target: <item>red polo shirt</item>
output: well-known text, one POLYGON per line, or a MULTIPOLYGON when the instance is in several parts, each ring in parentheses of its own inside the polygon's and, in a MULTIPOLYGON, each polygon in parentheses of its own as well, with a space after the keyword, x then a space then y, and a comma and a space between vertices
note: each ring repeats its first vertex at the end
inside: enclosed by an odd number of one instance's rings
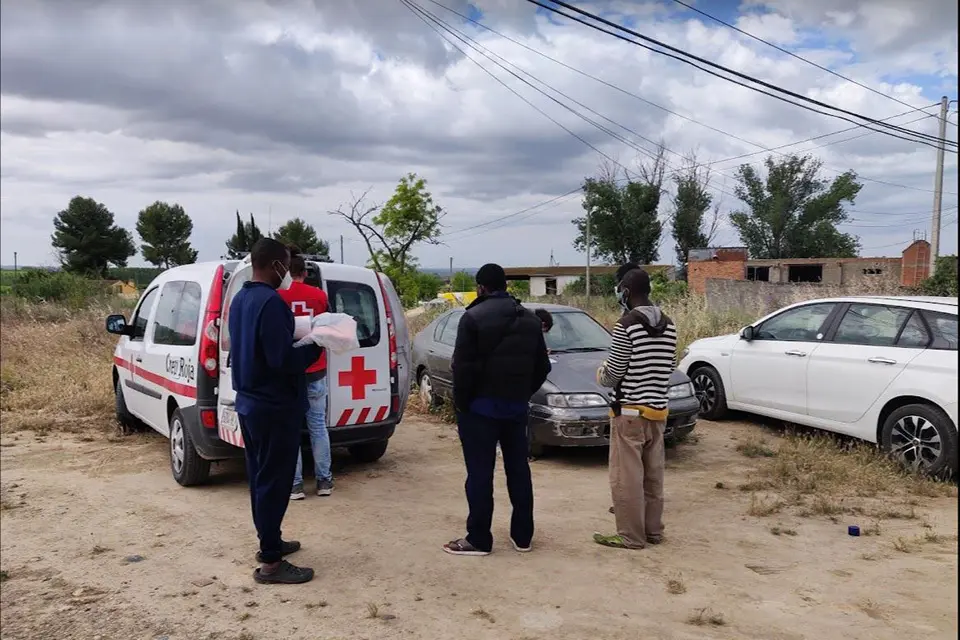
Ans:
MULTIPOLYGON (((278 290, 278 294, 291 309, 295 316, 307 316, 312 317, 328 311, 328 298, 326 293, 320 288, 296 281, 287 290, 278 290)), ((321 357, 307 369, 306 374, 323 372, 326 368, 326 362, 325 351, 321 351, 321 357)))

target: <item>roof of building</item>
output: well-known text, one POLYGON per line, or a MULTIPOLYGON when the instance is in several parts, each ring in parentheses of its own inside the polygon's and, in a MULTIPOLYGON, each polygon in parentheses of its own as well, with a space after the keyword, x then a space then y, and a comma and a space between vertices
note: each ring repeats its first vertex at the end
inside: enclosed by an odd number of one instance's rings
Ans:
MULTIPOLYGON (((504 271, 508 279, 529 277, 585 276, 586 271, 586 265, 577 266, 559 266, 505 267, 504 271)), ((590 269, 591 275, 614 275, 619 267, 618 265, 592 265, 590 269)), ((673 265, 642 265, 643 269, 656 271, 673 269, 673 265)))

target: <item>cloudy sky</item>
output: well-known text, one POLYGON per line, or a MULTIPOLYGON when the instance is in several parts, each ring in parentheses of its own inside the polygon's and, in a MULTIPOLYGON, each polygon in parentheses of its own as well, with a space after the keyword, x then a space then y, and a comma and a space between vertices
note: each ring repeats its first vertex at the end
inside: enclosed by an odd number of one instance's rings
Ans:
MULTIPOLYGON (((193 242, 203 260, 217 258, 235 225, 234 212, 253 213, 263 229, 299 215, 315 225, 337 258, 342 233, 346 263, 361 264, 367 259, 357 234, 328 212, 368 189, 371 203, 386 201, 401 175, 413 171, 426 178, 437 202, 447 211, 442 245, 421 247, 416 253, 424 267, 475 266, 492 259, 506 265, 545 265, 552 254, 562 264, 579 263, 570 220, 581 212, 577 194, 563 197, 596 171, 603 154, 632 170, 654 140, 663 139, 671 169, 691 150, 714 167, 712 188, 724 212, 738 209, 732 178, 737 163, 762 161, 767 149, 850 128, 852 124, 790 106, 515 0, 442 0, 442 4, 500 33, 487 30, 428 0, 416 0, 523 78, 542 82, 570 97, 552 96, 618 132, 632 144, 616 140, 507 73, 475 50, 457 51, 397 0, 268 0, 133 2, 129 0, 15 0, 1 4, 2 96, 2 225, 0 263, 10 264, 16 250, 21 264, 56 264, 50 245, 53 217, 76 194, 92 197, 107 205, 132 232, 138 211, 156 199, 181 203, 194 220, 193 242)), ((882 118, 932 134, 938 122, 909 107, 927 107, 957 92, 957 2, 892 0, 700 0, 697 7, 900 101, 878 95, 737 33, 671 1, 578 1, 580 5, 690 52, 795 91, 874 118, 882 118)), ((864 255, 897 255, 918 230, 929 230, 936 151, 925 146, 858 129, 783 148, 782 152, 808 150, 823 159, 827 176, 853 168, 865 182, 847 230, 861 237, 864 255)), ((957 155, 947 153, 942 252, 957 251, 957 155)), ((738 244, 736 233, 723 224, 715 244, 738 244)), ((673 260, 672 241, 665 238, 661 260, 673 260)), ((957 125, 948 124, 948 137, 957 140, 957 125)))

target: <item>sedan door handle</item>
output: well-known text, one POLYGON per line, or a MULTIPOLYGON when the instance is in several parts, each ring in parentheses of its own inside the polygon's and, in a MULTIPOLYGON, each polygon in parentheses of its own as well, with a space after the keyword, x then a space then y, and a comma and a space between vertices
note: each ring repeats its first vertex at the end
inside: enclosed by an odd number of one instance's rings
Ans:
POLYGON ((785 351, 785 354, 790 356, 799 357, 806 357, 807 353, 797 350, 787 350, 789 351, 785 351))
POLYGON ((143 362, 143 360, 141 356, 136 356, 135 359, 136 362, 141 363, 143 362))
POLYGON ((893 365, 897 364, 897 361, 895 360, 883 357, 872 357, 868 358, 868 362, 880 364, 893 365))

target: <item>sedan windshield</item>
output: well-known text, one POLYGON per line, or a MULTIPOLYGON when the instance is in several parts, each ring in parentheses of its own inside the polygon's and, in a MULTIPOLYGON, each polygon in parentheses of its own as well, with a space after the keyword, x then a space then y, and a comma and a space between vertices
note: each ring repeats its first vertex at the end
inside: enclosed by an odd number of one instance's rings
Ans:
POLYGON ((572 312, 556 312, 552 313, 553 321, 553 327, 545 336, 547 347, 554 352, 587 351, 597 351, 609 349, 611 337, 605 328, 584 312, 576 311, 572 312))

